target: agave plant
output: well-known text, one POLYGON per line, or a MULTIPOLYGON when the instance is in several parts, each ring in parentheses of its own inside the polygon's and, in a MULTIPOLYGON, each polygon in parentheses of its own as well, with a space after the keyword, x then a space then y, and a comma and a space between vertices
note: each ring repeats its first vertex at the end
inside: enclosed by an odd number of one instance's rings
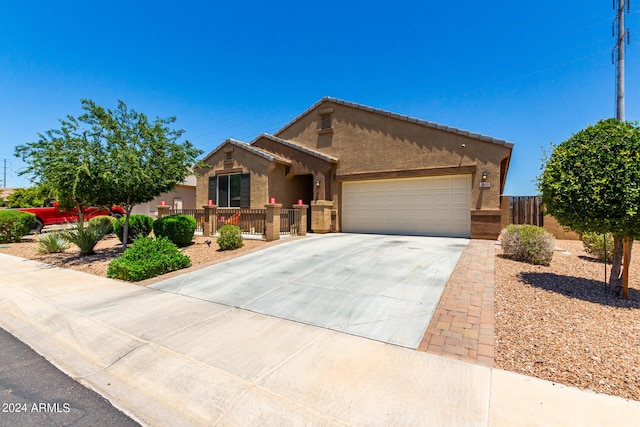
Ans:
POLYGON ((65 251, 69 246, 69 242, 62 234, 58 232, 39 235, 37 249, 39 253, 60 253, 65 251))
POLYGON ((62 232, 65 239, 69 242, 77 246, 80 250, 80 255, 91 255, 95 254, 94 249, 98 242, 104 238, 110 231, 110 226, 103 224, 86 225, 82 222, 78 222, 75 228, 66 230, 62 232))

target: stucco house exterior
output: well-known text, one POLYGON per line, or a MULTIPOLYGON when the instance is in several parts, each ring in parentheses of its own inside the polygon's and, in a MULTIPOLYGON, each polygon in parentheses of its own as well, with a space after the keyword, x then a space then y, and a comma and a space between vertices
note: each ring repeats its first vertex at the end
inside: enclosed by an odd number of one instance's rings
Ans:
POLYGON ((261 208, 273 198, 287 208, 300 202, 311 205, 311 230, 318 232, 329 231, 466 237, 495 239, 499 233, 501 216, 500 199, 506 180, 513 144, 506 141, 326 96, 273 134, 261 134, 249 143, 228 139, 202 159, 211 167, 199 170, 196 191, 196 205, 203 206, 210 200, 220 208, 231 207, 261 208))
POLYGON ((132 214, 144 214, 156 218, 157 216, 157 206, 163 204, 167 205, 176 210, 189 209, 196 209, 196 187, 197 179, 194 175, 190 175, 182 183, 177 185, 173 190, 156 197, 152 201, 135 206, 132 210, 132 214))

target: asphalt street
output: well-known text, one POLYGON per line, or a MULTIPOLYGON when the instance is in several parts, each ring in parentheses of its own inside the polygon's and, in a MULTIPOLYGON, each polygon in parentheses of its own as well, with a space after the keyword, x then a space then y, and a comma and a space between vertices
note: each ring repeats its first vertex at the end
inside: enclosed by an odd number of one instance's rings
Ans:
POLYGON ((4 330, 0 329, 0 427, 49 426, 136 426, 140 425, 114 407, 100 395, 88 389, 63 373, 36 352, 4 330))

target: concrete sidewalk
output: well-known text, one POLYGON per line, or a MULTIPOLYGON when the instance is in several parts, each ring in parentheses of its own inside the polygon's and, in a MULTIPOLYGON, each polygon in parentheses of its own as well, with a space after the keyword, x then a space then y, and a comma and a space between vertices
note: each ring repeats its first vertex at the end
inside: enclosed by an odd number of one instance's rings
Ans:
POLYGON ((146 425, 385 425, 491 426, 534 425, 633 425, 640 417, 640 403, 579 390, 511 373, 230 307, 72 271, 0 254, 0 325, 39 352, 65 372, 102 395, 133 418, 146 425))

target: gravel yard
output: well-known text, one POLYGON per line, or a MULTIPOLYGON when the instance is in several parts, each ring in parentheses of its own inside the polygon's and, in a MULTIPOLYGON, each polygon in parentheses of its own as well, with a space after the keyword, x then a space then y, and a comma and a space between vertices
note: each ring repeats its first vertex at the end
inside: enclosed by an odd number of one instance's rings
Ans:
MULTIPOLYGON (((0 244, 0 253, 36 260, 42 262, 106 277, 107 268, 110 261, 122 253, 122 244, 116 236, 111 234, 97 244, 95 249, 96 255, 80 257, 78 248, 72 244, 64 253, 54 254, 41 254, 37 252, 37 242, 26 242, 6 244, 0 244)), ((279 242, 267 242, 260 240, 244 240, 244 246, 238 249, 230 251, 219 251, 215 238, 207 238, 200 236, 195 236, 192 245, 183 248, 183 253, 191 258, 192 267, 202 266, 214 263, 271 245, 279 242), (211 241, 211 246, 206 245, 206 241, 211 241)))
POLYGON ((495 278, 495 367, 563 384, 640 401, 640 263, 639 246, 635 244, 630 273, 629 301, 623 301, 604 289, 604 264, 588 256, 584 251, 580 241, 556 241, 556 247, 567 252, 556 251, 550 267, 536 266, 504 258, 501 248, 496 244, 495 278))

